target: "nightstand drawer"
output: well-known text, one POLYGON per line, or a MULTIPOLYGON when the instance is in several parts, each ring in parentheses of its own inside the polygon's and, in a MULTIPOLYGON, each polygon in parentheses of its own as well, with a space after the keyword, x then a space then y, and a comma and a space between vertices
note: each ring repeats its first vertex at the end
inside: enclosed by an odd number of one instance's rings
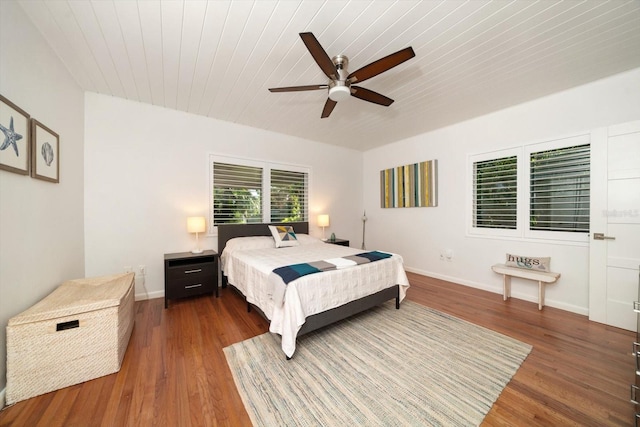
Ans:
POLYGON ((170 281, 186 279, 197 281, 199 280, 203 280, 202 277, 211 276, 215 276, 215 263, 194 263, 172 267, 168 267, 168 278, 170 281))
POLYGON ((165 291, 168 299, 186 297, 198 295, 205 293, 213 293, 215 289, 215 275, 199 275, 197 276, 187 277, 171 281, 168 283, 165 291))

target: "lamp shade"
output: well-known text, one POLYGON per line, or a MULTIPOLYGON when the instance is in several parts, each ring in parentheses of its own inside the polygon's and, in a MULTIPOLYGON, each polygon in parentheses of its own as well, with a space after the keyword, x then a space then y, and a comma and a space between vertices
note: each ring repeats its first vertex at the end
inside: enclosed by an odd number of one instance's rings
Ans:
POLYGON ((199 233, 204 232, 206 227, 205 222, 205 218, 203 217, 188 217, 187 220, 187 229, 189 233, 199 233))
POLYGON ((328 227, 330 223, 328 214, 320 214, 322 215, 318 215, 317 221, 319 227, 328 227))

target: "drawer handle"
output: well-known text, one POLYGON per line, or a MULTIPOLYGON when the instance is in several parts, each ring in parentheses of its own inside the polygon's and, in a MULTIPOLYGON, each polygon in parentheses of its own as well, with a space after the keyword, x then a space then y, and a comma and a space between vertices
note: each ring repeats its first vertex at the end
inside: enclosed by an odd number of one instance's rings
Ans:
POLYGON ((183 273, 188 274, 193 273, 197 273, 202 271, 202 269, 196 269, 192 270, 187 270, 183 273))
POLYGON ((203 285, 201 284, 192 284, 194 285, 189 285, 185 286, 185 289, 188 289, 200 287, 203 285))
POLYGON ((638 357, 640 356, 640 343, 636 342, 633 342, 632 347, 632 355, 638 357))
POLYGON ((633 304, 633 308, 634 312, 640 313, 640 302, 638 301, 634 301, 633 304))
POLYGON ((639 404, 639 402, 637 400, 636 393, 637 395, 637 390, 640 389, 639 387, 635 385, 631 385, 631 403, 635 404, 639 404))

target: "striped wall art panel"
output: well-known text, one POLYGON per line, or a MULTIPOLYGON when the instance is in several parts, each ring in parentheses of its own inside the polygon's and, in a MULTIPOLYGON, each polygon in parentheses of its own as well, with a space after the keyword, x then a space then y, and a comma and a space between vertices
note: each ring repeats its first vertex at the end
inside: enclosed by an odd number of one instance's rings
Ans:
POLYGON ((381 193, 381 207, 385 208, 408 207, 433 207, 437 206, 437 160, 431 160, 422 162, 388 169, 380 171, 381 193))

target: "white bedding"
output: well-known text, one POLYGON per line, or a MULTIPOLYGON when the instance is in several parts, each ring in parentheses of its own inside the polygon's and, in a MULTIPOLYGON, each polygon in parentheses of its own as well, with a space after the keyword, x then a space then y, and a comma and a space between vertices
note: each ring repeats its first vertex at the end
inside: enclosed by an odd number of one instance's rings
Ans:
POLYGON ((269 284, 269 277, 275 268, 294 264, 324 260, 362 253, 363 250, 319 242, 292 247, 280 248, 267 247, 257 248, 258 244, 254 244, 252 249, 227 246, 222 255, 222 268, 230 283, 239 289, 246 297, 248 302, 260 308, 271 322, 269 331, 282 335, 282 349, 287 356, 291 357, 295 351, 296 335, 305 322, 306 317, 337 307, 395 285, 400 285, 400 300, 404 299, 409 283, 403 267, 402 257, 396 254, 389 258, 348 268, 307 275, 289 283, 286 287, 283 305, 273 298, 274 288, 273 283, 269 284))

